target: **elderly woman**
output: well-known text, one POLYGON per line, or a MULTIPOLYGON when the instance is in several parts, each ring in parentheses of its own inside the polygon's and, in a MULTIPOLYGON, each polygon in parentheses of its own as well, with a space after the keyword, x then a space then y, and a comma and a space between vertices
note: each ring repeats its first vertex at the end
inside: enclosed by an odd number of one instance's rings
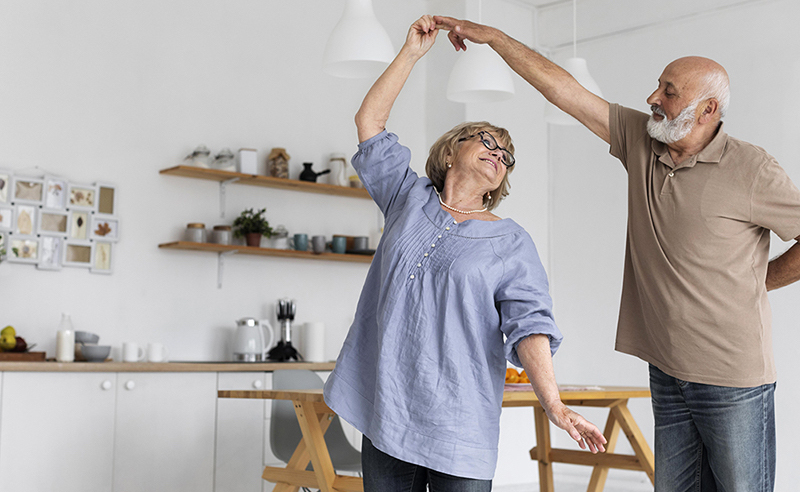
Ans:
POLYGON ((431 17, 425 15, 413 24, 399 54, 368 92, 355 118, 360 144, 352 164, 385 217, 384 233, 367 276, 354 321, 325 390, 325 400, 332 409, 363 433, 362 458, 365 491, 438 491, 488 491, 495 471, 506 361, 524 367, 550 420, 591 452, 602 451, 605 440, 597 428, 561 403, 553 373, 552 356, 562 340, 552 315, 547 279, 531 237, 516 223, 491 213, 508 191, 508 176, 515 163, 509 132, 484 122, 459 124, 433 144, 426 166, 427 178, 418 177, 409 167, 410 151, 398 143, 398 137, 384 129, 395 100, 416 62, 431 48, 438 32, 431 17))

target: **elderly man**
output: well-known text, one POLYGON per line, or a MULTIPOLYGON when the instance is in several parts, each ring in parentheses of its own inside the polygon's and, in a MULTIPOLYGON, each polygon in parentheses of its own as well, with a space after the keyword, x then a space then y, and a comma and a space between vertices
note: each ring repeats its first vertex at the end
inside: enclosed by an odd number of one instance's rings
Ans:
POLYGON ((728 73, 714 61, 699 57, 684 57, 669 64, 658 79, 658 88, 647 99, 652 115, 608 103, 580 86, 566 71, 497 29, 446 17, 435 17, 438 27, 446 29, 456 50, 467 49, 464 40, 488 44, 519 74, 559 108, 567 112, 610 145, 610 153, 620 160, 628 173, 628 227, 623 287, 615 349, 636 356, 650 363, 650 382, 655 420, 656 492, 700 490, 765 491, 774 489, 775 457, 774 393, 776 377, 771 345, 771 318, 767 291, 800 280, 800 243, 795 243, 785 254, 769 262, 770 229, 784 240, 800 239, 800 193, 777 162, 762 149, 725 134, 721 121, 729 101, 728 73))

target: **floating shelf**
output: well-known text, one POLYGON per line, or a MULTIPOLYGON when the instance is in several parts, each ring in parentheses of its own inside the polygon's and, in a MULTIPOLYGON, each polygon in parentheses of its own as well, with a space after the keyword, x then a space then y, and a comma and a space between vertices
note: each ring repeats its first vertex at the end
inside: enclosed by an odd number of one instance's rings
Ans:
POLYGON ((329 252, 318 253, 291 250, 243 246, 244 245, 227 245, 208 243, 199 243, 182 241, 174 242, 159 244, 159 248, 178 250, 185 250, 202 251, 226 254, 245 254, 263 256, 271 256, 278 257, 351 262, 362 263, 371 263, 373 255, 347 254, 341 254, 329 252))
POLYGON ((180 165, 158 171, 162 174, 202 179, 224 183, 229 182, 239 184, 306 192, 359 198, 372 200, 370 196, 364 188, 352 188, 329 184, 277 178, 269 176, 245 174, 236 172, 216 170, 184 165, 180 165))

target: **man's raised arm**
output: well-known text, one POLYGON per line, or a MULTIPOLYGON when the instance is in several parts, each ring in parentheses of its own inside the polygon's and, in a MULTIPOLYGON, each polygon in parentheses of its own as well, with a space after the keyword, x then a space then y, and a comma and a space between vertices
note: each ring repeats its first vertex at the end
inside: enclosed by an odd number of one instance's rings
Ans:
POLYGON ((437 28, 448 30, 448 37, 457 51, 467 49, 464 39, 479 44, 487 44, 501 56, 511 68, 541 93, 547 100, 574 117, 606 142, 610 144, 609 119, 609 103, 585 89, 566 71, 540 54, 495 28, 449 17, 434 16, 437 28))

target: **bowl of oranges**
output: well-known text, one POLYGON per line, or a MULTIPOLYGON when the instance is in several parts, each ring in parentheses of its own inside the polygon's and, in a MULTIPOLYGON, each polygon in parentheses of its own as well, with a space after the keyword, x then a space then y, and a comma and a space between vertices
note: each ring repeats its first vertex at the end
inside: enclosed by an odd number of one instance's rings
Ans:
POLYGON ((518 371, 514 368, 507 368, 505 378, 505 385, 507 389, 533 390, 528 377, 525 371, 518 371))

